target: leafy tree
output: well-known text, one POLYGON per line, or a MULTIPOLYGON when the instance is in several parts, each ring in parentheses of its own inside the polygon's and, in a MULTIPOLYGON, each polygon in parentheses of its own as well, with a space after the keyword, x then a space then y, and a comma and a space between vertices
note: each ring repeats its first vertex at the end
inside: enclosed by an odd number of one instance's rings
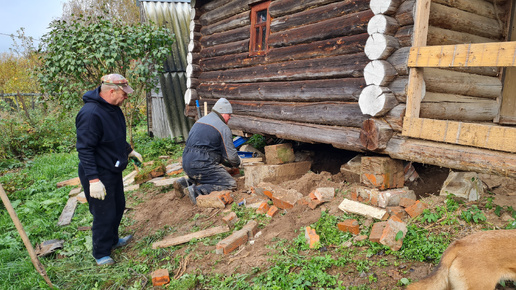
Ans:
POLYGON ((64 4, 63 15, 61 19, 67 21, 71 21, 81 16, 86 17, 90 16, 93 23, 98 16, 102 16, 109 20, 113 20, 117 19, 126 24, 135 24, 140 22, 140 12, 137 4, 138 0, 70 0, 64 4))
MULTIPOLYGON (((40 69, 38 76, 41 85, 45 92, 68 108, 76 107, 82 103, 81 98, 85 91, 93 89, 99 85, 101 76, 112 73, 118 73, 124 75, 129 81, 131 86, 135 91, 128 100, 124 109, 131 129, 134 116, 140 106, 144 103, 146 93, 151 91, 155 86, 158 71, 162 68, 165 60, 170 54, 174 36, 165 28, 140 23, 132 24, 124 24, 119 20, 109 20, 102 16, 95 18, 89 17, 79 17, 71 21, 53 21, 50 26, 51 31, 43 36, 40 48, 43 64, 40 69)), ((130 137, 133 132, 129 131, 130 137)))

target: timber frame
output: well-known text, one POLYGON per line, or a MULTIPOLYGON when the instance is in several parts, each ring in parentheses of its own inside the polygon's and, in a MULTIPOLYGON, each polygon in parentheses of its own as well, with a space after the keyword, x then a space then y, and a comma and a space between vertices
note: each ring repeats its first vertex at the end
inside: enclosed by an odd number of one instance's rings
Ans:
POLYGON ((499 68, 516 67, 516 42, 507 41, 512 1, 506 0, 270 0, 271 16, 269 44, 264 55, 249 56, 250 7, 265 1, 255 0, 191 0, 192 7, 185 101, 185 115, 196 119, 195 101, 206 111, 222 96, 232 102, 234 113, 229 125, 237 135, 246 133, 269 135, 302 142, 331 144, 335 147, 358 152, 373 152, 399 159, 463 170, 511 176, 516 176, 516 125, 499 122, 504 85, 499 68))

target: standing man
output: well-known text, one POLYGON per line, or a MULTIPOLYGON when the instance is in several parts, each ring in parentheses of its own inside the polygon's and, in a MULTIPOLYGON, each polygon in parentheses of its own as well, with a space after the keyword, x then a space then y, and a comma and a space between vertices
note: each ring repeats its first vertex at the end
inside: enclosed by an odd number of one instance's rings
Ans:
POLYGON ((92 236, 93 249, 92 253, 98 265, 110 265, 116 262, 110 257, 112 249, 126 245, 132 237, 131 235, 119 239, 118 230, 125 207, 125 200, 122 173, 128 163, 128 157, 135 158, 142 162, 142 156, 131 148, 130 144, 126 140, 126 124, 124 115, 120 107, 133 91, 124 77, 118 74, 109 74, 101 78, 102 85, 94 90, 86 92, 83 97, 84 105, 76 116, 77 149, 80 162, 78 170, 80 180, 89 204, 89 211, 93 215, 92 236))
POLYGON ((182 157, 182 166, 188 177, 177 180, 173 185, 179 192, 189 196, 193 204, 196 204, 196 198, 200 195, 206 195, 213 191, 216 191, 236 188, 236 182, 233 178, 224 168, 221 164, 223 162, 233 167, 238 167, 240 164, 240 159, 232 140, 232 134, 230 129, 227 124, 231 117, 232 112, 232 106, 226 98, 220 98, 213 107, 211 113, 199 119, 193 126, 190 131, 182 157))

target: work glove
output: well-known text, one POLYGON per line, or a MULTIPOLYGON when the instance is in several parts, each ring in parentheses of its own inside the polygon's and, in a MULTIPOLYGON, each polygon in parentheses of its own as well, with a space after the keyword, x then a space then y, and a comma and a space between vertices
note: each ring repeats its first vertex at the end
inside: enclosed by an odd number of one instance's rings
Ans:
POLYGON ((102 200, 104 200, 106 195, 106 192, 104 184, 99 180, 99 181, 91 183, 90 184, 90 197, 102 200))
POLYGON ((134 159, 135 159, 141 164, 143 163, 143 159, 142 155, 137 152, 133 150, 129 153, 128 157, 134 159))

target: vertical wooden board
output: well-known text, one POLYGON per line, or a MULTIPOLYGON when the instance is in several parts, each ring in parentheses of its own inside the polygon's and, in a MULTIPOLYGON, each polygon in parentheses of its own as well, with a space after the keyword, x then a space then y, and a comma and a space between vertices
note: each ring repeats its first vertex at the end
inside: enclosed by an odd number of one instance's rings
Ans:
POLYGON ((59 218, 57 225, 59 226, 63 226, 68 225, 70 224, 76 208, 77 204, 77 198, 78 197, 74 196, 69 198, 59 218))
POLYGON ((424 83, 423 74, 423 70, 420 68, 411 68, 409 75, 409 84, 407 90, 407 96, 406 117, 413 117, 418 118, 419 116, 422 96, 423 94, 423 87, 424 83))

